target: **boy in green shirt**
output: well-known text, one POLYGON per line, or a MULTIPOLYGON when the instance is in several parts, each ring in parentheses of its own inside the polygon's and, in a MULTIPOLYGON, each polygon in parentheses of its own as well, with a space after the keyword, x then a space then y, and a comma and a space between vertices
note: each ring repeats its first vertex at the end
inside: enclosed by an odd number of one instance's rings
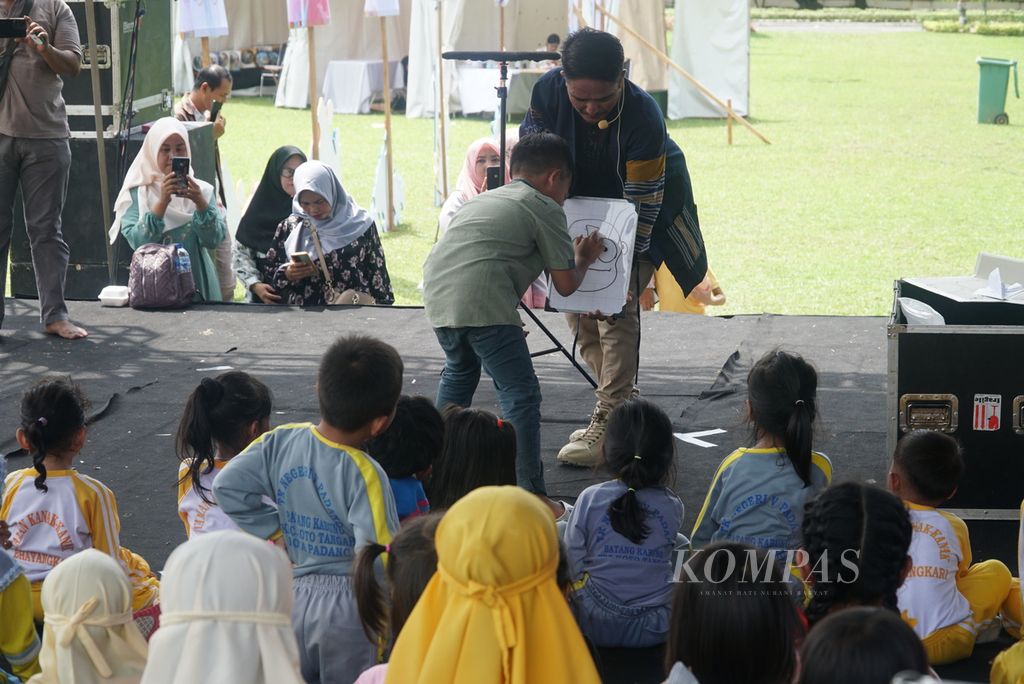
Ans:
POLYGON ((572 156, 567 143, 555 134, 541 133, 523 137, 512 151, 510 169, 513 182, 469 200, 453 217, 448 230, 430 252, 424 268, 424 301, 427 315, 446 357, 436 405, 470 406, 483 367, 495 383, 502 412, 515 429, 517 440, 517 481, 521 487, 538 494, 545 494, 539 435, 541 393, 516 307, 524 292, 543 270, 550 274, 553 286, 561 295, 573 294, 602 250, 601 234, 570 240, 562 204, 568 194, 573 175, 572 156))

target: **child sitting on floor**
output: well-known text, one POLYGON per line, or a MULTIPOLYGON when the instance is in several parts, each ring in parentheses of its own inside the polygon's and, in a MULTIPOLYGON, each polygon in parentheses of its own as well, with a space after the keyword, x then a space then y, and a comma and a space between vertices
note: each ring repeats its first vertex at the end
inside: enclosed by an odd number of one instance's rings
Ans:
POLYGON ((769 551, 735 543, 714 543, 695 553, 678 569, 672 605, 671 627, 666 649, 667 684, 785 684, 790 684, 799 669, 796 648, 804 632, 784 574, 769 551))
MULTIPOLYGON (((0 626, 0 654, 20 680, 25 680, 39 671, 38 660, 40 644, 33 622, 32 589, 23 569, 3 549, 3 538, 0 536, 0 626)), ((0 499, 3 494, 6 475, 6 459, 0 454, 0 499)), ((0 667, 0 682, 8 674, 0 667)), ((5 534, 5 530, 0 530, 0 535, 5 534)))
POLYGON ((434 465, 429 485, 430 501, 435 510, 447 509, 466 494, 479 487, 488 486, 515 485, 516 481, 516 435, 512 424, 486 411, 452 406, 444 412, 445 431, 441 455, 434 465))
POLYGON ((294 625, 300 653, 302 676, 310 683, 352 681, 375 662, 376 649, 363 632, 350 579, 357 550, 369 541, 387 545, 399 527, 394 498, 382 467, 358 447, 384 432, 390 423, 402 386, 403 362, 392 346, 370 337, 355 335, 338 339, 328 348, 321 361, 316 384, 321 414, 320 424, 302 423, 284 425, 264 434, 226 465, 213 482, 216 501, 241 529, 264 539, 283 540, 294 567, 294 625), (262 499, 273 496, 277 507, 262 499))
POLYGON ((43 581, 58 563, 87 548, 94 548, 114 558, 130 577, 133 590, 132 610, 138 611, 152 604, 157 596, 159 582, 144 559, 119 545, 120 521, 114 492, 98 481, 71 468, 75 458, 86 443, 86 401, 80 389, 68 378, 47 378, 28 389, 22 397, 20 423, 16 436, 19 445, 33 456, 33 466, 8 474, 0 515, 11 526, 15 560, 23 566, 32 585, 34 616, 38 623, 44 618, 40 595, 43 581))
POLYGON ((896 496, 880 488, 856 482, 845 482, 828 488, 807 505, 802 527, 803 541, 804 579, 810 587, 810 598, 805 611, 811 627, 834 611, 857 605, 880 606, 898 614, 897 591, 912 566, 908 555, 912 534, 910 518, 904 505, 896 496))
POLYGON ((618 406, 610 416, 602 451, 605 465, 618 478, 583 490, 569 516, 564 535, 571 577, 575 580, 572 605, 583 634, 597 647, 647 647, 665 642, 668 631, 672 581, 672 553, 683 518, 683 504, 666 484, 674 462, 674 440, 670 418, 654 404, 643 399, 630 399, 618 406))
POLYGON ((944 433, 931 431, 914 431, 903 437, 897 444, 888 476, 889 489, 902 499, 909 510, 913 532, 910 553, 913 565, 898 593, 899 607, 904 618, 922 640, 930 662, 934 665, 946 664, 969 657, 972 653, 977 635, 995 621, 1010 592, 1011 573, 1002 562, 993 559, 971 565, 972 553, 966 523, 951 513, 937 508, 955 494, 963 471, 963 461, 959 445, 954 438, 944 433))
POLYGON ((812 450, 814 421, 817 415, 816 398, 817 375, 813 367, 799 356, 781 351, 774 351, 761 356, 748 375, 747 413, 753 428, 754 448, 741 448, 729 455, 718 467, 693 529, 691 544, 695 550, 715 541, 726 540, 749 544, 760 548, 786 550, 798 548, 805 502, 827 486, 832 476, 832 465, 827 457, 812 450))
POLYGON ((391 425, 382 435, 367 442, 364 448, 381 466, 388 476, 395 501, 400 522, 429 511, 431 506, 422 482, 428 477, 435 461, 439 458, 443 444, 444 432, 444 423, 440 414, 429 399, 421 396, 413 397, 404 395, 399 398, 391 425))
POLYGON ((238 530, 238 526, 223 512, 213 499, 213 481, 225 464, 253 441, 268 430, 272 396, 266 385, 244 372, 231 371, 214 378, 204 378, 188 399, 177 435, 177 451, 180 461, 178 488, 178 510, 188 536, 224 529, 238 530))
MULTIPOLYGON (((1020 641, 998 655, 993 663, 990 675, 990 681, 994 684, 1021 684, 1024 680, 1024 641, 1020 641)), ((1024 602, 1022 598, 1019 578, 1024 572, 1024 501, 1022 501, 1020 512, 1020 523, 1018 541, 1018 578, 1014 579, 1010 597, 1008 601, 1010 610, 1004 616, 1004 622, 1008 616, 1014 624, 1008 626, 1008 631, 1016 632, 1017 639, 1021 638, 1021 614, 1024 610, 1024 602)))
MULTIPOLYGON (((365 546, 358 552, 353 580, 361 620, 367 636, 378 645, 382 658, 390 651, 402 628, 437 568, 437 557, 434 539, 441 514, 435 513, 418 517, 403 526, 389 546, 372 543, 365 546), (376 559, 387 553, 386 573, 388 582, 387 596, 377 576, 376 559)), ((355 684, 382 684, 385 680, 387 664, 379 664, 363 673, 355 684)))
POLYGON ((844 609, 824 619, 809 634, 802 647, 800 660, 801 672, 798 684, 890 684, 896 674, 909 672, 924 675, 931 674, 924 649, 913 631, 892 612, 878 607, 859 606, 844 609))

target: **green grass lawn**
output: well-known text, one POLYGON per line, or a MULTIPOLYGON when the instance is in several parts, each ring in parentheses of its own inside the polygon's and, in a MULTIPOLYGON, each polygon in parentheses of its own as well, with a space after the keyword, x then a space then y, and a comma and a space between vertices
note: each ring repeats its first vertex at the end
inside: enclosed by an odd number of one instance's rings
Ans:
MULTIPOLYGON (((863 35, 760 33, 752 36, 752 122, 774 142, 769 147, 739 127, 730 148, 722 121, 669 122, 671 134, 687 155, 711 262, 730 300, 720 313, 883 314, 890 308, 892 280, 902 276, 961 274, 972 271, 976 252, 983 250, 1022 256, 1024 107, 1014 98, 1007 105, 1011 126, 976 125, 977 56, 1023 58, 1020 39, 922 33, 863 35)), ((396 166, 406 183, 406 209, 401 227, 383 238, 399 304, 419 303, 420 267, 434 239, 437 211, 432 202, 432 122, 395 117, 396 166)), ((251 183, 258 178, 268 154, 279 144, 296 143, 308 147, 308 112, 274 109, 267 100, 235 98, 226 109, 230 125, 221 147, 235 177, 251 183)), ((336 117, 345 186, 361 204, 369 205, 377 154, 382 140, 382 115, 336 117)), ((449 177, 455 181, 463 151, 471 140, 488 132, 487 121, 456 119, 449 143, 449 177)))

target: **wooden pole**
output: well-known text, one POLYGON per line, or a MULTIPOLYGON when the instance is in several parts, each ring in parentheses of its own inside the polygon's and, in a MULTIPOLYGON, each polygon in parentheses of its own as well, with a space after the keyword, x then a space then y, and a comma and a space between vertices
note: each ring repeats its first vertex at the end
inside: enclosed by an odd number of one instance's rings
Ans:
POLYGON ((723 110, 727 116, 732 118, 749 130, 766 144, 771 144, 770 140, 761 133, 741 116, 731 112, 727 104, 715 95, 706 87, 685 70, 677 64, 667 55, 634 30, 610 13, 599 3, 594 3, 597 10, 605 17, 616 23, 625 31, 634 37, 652 51, 664 63, 679 73, 699 91, 723 110))
POLYGON ((503 4, 499 9, 499 43, 501 51, 505 51, 505 8, 503 4))
POLYGON ((309 103, 311 112, 312 134, 313 140, 311 154, 313 160, 319 160, 319 147, 321 134, 318 117, 318 98, 314 26, 307 26, 307 33, 309 80, 309 103))
POLYGON ((577 2, 573 5, 573 9, 576 15, 579 26, 583 28, 587 26, 587 24, 582 8, 582 0, 577 0, 577 2))
POLYGON ((201 37, 201 48, 202 52, 201 63, 203 68, 209 67, 211 64, 209 37, 201 37))
POLYGON ((733 117, 735 116, 732 107, 732 101, 731 98, 727 100, 728 111, 727 120, 727 140, 730 147, 733 143, 733 117))
MULTIPOLYGON (((97 44, 97 30, 94 0, 86 0, 85 4, 90 72, 94 110, 94 120, 96 136, 98 166, 104 239, 108 268, 109 284, 114 285, 116 266, 111 243, 106 234, 107 230, 111 225, 111 204, 106 159, 106 145, 103 133, 101 88, 97 44)), ((126 138, 129 131, 124 131, 126 138)))
POLYGON ((447 162, 446 143, 447 103, 446 99, 444 61, 441 55, 444 49, 443 42, 443 0, 438 0, 437 7, 438 11, 437 18, 438 23, 437 34, 438 86, 439 90, 438 111, 440 122, 440 143, 442 187, 443 196, 442 202, 446 200, 448 196, 447 162))
POLYGON ((386 17, 380 17, 380 25, 382 49, 383 67, 385 122, 386 161, 387 213, 386 231, 390 232, 394 230, 394 201, 391 110, 390 67, 388 59, 387 40, 386 17))

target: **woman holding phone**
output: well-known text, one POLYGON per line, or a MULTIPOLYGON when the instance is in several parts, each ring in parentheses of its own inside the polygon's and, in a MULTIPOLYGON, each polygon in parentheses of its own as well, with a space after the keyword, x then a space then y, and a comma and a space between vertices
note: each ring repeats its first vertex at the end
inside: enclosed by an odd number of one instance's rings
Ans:
POLYGON ((182 244, 188 253, 197 291, 197 301, 221 301, 221 294, 215 266, 207 251, 216 247, 227 236, 224 218, 216 206, 213 186, 193 176, 189 167, 190 150, 187 131, 182 123, 168 116, 155 122, 143 141, 142 148, 129 169, 115 204, 115 220, 110 230, 111 243, 121 232, 133 250, 147 243, 182 244))
POLYGON ((263 264, 262 281, 270 284, 286 305, 311 306, 329 304, 393 304, 394 297, 381 242, 374 221, 345 191, 333 170, 322 162, 310 161, 298 166, 293 177, 295 196, 291 215, 279 224, 263 264))

